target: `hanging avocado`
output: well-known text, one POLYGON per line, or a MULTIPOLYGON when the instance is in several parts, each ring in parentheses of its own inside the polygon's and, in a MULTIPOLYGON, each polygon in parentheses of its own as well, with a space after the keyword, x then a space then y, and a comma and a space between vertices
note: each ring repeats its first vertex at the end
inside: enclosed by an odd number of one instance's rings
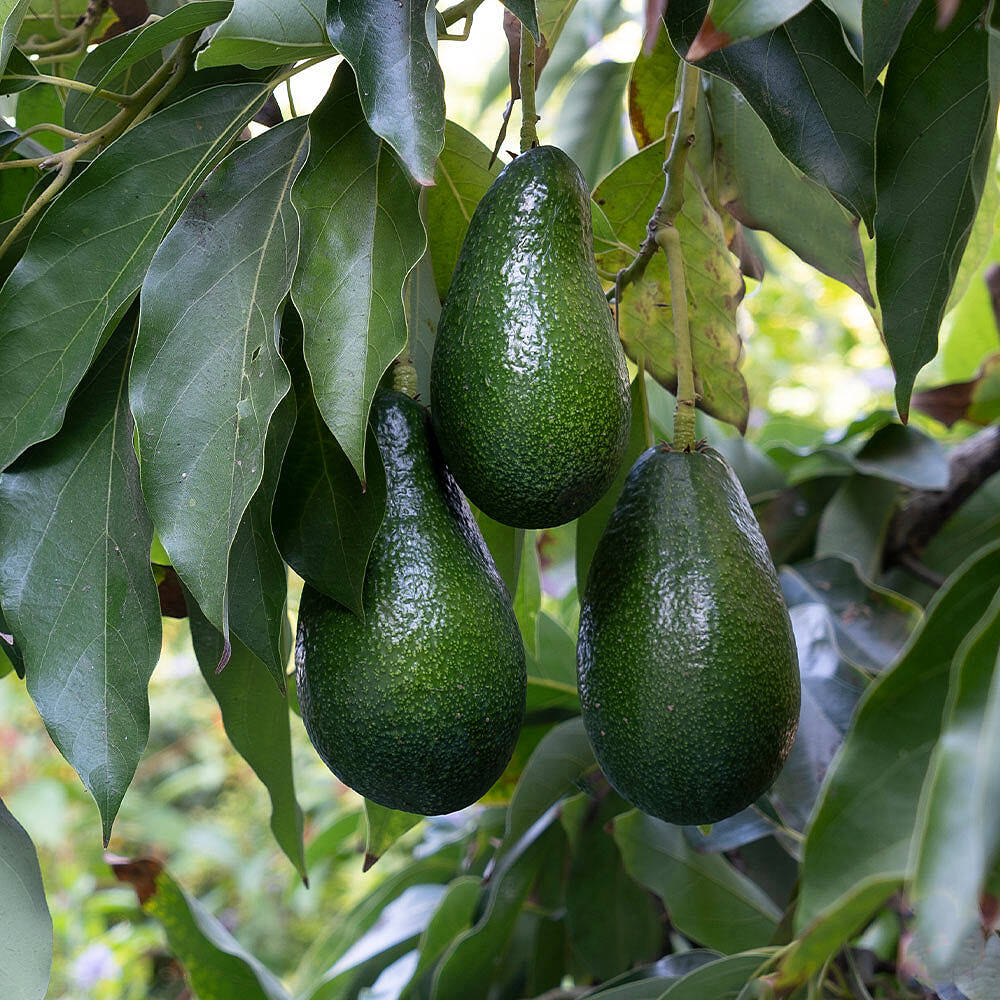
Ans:
POLYGON ((296 680, 303 721, 318 754, 341 780, 369 799, 392 809, 428 815, 452 812, 478 800, 498 778, 512 755, 525 707, 526 677, 523 644, 508 594, 466 504, 437 453, 422 406, 400 392, 378 392, 371 417, 386 473, 387 497, 385 517, 374 541, 363 589, 364 621, 307 585, 300 604, 296 650, 296 680))
POLYGON ((799 717, 800 683, 794 638, 771 558, 741 485, 720 454, 706 447, 683 453, 662 445, 645 450, 632 468, 591 563, 582 604, 578 649, 578 678, 584 721, 598 761, 614 788, 643 811, 675 824, 709 824, 738 812, 770 788, 791 749, 799 717))
POLYGON ((570 521, 589 509, 611 485, 626 447, 630 420, 629 384, 624 356, 596 270, 592 241, 589 191, 575 163, 559 149, 541 145, 517 157, 495 180, 473 214, 441 316, 432 361, 431 406, 436 431, 448 466, 471 501, 497 521, 520 527, 547 527, 570 521))

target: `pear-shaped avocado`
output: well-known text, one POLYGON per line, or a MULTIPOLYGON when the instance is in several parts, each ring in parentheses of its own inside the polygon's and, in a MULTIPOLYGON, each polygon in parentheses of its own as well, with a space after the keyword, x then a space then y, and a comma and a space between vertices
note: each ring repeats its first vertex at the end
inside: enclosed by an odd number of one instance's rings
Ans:
POLYGON ((423 407, 402 393, 379 391, 372 407, 372 423, 385 469, 388 492, 384 520, 375 538, 363 587, 364 621, 307 585, 302 593, 296 648, 296 681, 302 717, 310 738, 322 759, 344 783, 378 804, 427 816, 455 811, 479 799, 500 775, 512 755, 524 712, 526 689, 524 649, 510 599, 465 501, 439 458, 423 407))
POLYGON ((779 773, 794 740, 800 708, 800 684, 796 651, 789 619, 766 544, 740 484, 722 457, 709 448, 682 453, 662 444, 644 451, 631 470, 590 566, 581 613, 578 649, 579 689, 586 728, 600 766, 619 793, 645 812, 675 824, 709 824, 740 811, 767 790, 779 773))
POLYGON ((592 241, 590 198, 584 179, 571 159, 556 147, 540 146, 520 155, 503 170, 480 201, 468 229, 438 325, 431 372, 431 411, 446 462, 469 499, 498 522, 521 527, 548 527, 572 520, 590 508, 611 485, 627 444, 630 416, 629 382, 623 351, 596 270, 592 241))

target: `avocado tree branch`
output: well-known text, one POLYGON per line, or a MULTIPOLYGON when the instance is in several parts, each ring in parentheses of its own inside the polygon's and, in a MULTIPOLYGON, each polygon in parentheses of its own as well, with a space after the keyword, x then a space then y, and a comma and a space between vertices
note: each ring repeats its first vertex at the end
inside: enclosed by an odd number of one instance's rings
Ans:
MULTIPOLYGON (((615 302, 616 313, 620 306, 622 293, 629 284, 639 281, 660 246, 657 235, 660 230, 672 225, 683 204, 685 172, 688 152, 695 139, 694 129, 699 87, 699 69, 682 61, 678 74, 677 100, 674 107, 678 109, 674 132, 670 135, 668 155, 663 167, 666 178, 663 194, 647 224, 646 235, 634 259, 617 273, 614 285, 608 294, 609 300, 615 302)), ((675 109, 671 108, 664 131, 669 133, 668 123, 675 109)))
POLYGON ((909 500, 895 515, 890 523, 884 555, 884 565, 886 569, 897 564, 914 572, 923 549, 941 529, 949 518, 986 480, 1000 471, 1000 427, 993 426, 985 429, 956 445, 949 453, 949 465, 950 473, 948 487, 939 491, 913 491, 909 500))

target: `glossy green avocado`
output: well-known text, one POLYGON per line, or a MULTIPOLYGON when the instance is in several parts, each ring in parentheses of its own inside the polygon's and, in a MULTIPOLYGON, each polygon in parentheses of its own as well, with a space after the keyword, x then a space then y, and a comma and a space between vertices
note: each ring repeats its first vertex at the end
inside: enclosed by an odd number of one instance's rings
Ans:
POLYGON ((796 651, 789 618, 766 544, 740 484, 722 457, 711 448, 684 453, 662 445, 644 451, 632 468, 591 563, 582 604, 578 649, 578 680, 585 725, 600 766, 619 793, 647 813, 676 824, 709 824, 741 811, 771 786, 792 747, 799 717, 800 685, 796 651))
POLYGON ((630 416, 629 384, 624 356, 596 270, 593 252, 589 193, 579 170, 565 152, 544 145, 524 153, 507 166, 487 191, 473 215, 441 314, 432 362, 431 407, 435 428, 447 463, 469 499, 495 520, 521 527, 547 527, 570 521, 589 509, 611 485, 627 444, 630 416))
POLYGON ((343 782, 371 800, 390 808, 427 815, 451 812, 478 800, 498 778, 512 755, 524 712, 526 685, 524 648, 508 594, 465 501, 438 455, 423 407, 402 393, 381 391, 375 397, 371 417, 386 473, 387 499, 384 520, 375 538, 363 588, 364 621, 307 585, 302 593, 296 648, 296 681, 303 722, 320 757, 343 782))

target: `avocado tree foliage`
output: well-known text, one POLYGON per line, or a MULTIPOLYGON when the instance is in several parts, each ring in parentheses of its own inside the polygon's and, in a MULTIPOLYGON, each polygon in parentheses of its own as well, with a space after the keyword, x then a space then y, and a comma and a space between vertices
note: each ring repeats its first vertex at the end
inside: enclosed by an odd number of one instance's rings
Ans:
MULTIPOLYGON (((627 806, 600 775, 579 718, 575 661, 576 595, 542 607, 537 536, 481 518, 482 530, 513 599, 528 659, 528 710, 514 761, 468 824, 425 823, 424 856, 359 906, 354 936, 319 950, 298 980, 302 999, 366 996, 688 998, 927 996, 996 998, 1000 945, 995 929, 1000 847, 1000 556, 997 355, 975 377, 913 392, 919 373, 935 356, 944 315, 979 288, 998 204, 994 167, 1000 60, 1000 13, 982 0, 673 0, 648 4, 645 43, 632 65, 588 64, 565 95, 583 109, 578 134, 612 138, 571 148, 593 188, 594 253, 633 373, 630 448, 612 490, 573 524, 577 580, 582 582, 628 468, 653 437, 672 438, 664 389, 678 396, 678 435, 694 418, 739 473, 776 562, 795 630, 804 696, 798 739, 778 783, 756 805, 710 829, 667 825, 627 806), (869 413, 836 437, 742 439, 751 413, 735 317, 746 279, 762 277, 752 230, 767 232, 870 306, 894 370, 897 414, 869 413), (907 423, 911 405, 947 425, 986 427, 946 447, 907 423)), ((437 9, 420 0, 155 0, 0 1, 0 673, 23 679, 50 737, 97 802, 105 846, 149 735, 148 681, 161 653, 161 613, 188 618, 195 651, 232 743, 269 789, 275 840, 304 879, 303 818, 294 794, 289 733, 289 570, 355 613, 386 498, 385 472, 368 421, 374 394, 396 357, 412 358, 425 401, 437 320, 473 208, 500 169, 489 144, 448 119, 438 46, 460 45, 482 0, 437 9), (274 97, 297 72, 328 64, 330 88, 310 114, 283 113, 274 97)), ((164 928, 197 996, 277 999, 294 995, 153 858, 110 861, 164 928)), ((52 935, 37 859, 23 828, 0 802, 0 994, 23 1000, 46 995, 52 935)), ((579 60, 562 36, 576 0, 505 0, 512 104, 522 99, 527 144, 557 84, 579 60)), ((421 820, 367 803, 367 867, 421 820)))

